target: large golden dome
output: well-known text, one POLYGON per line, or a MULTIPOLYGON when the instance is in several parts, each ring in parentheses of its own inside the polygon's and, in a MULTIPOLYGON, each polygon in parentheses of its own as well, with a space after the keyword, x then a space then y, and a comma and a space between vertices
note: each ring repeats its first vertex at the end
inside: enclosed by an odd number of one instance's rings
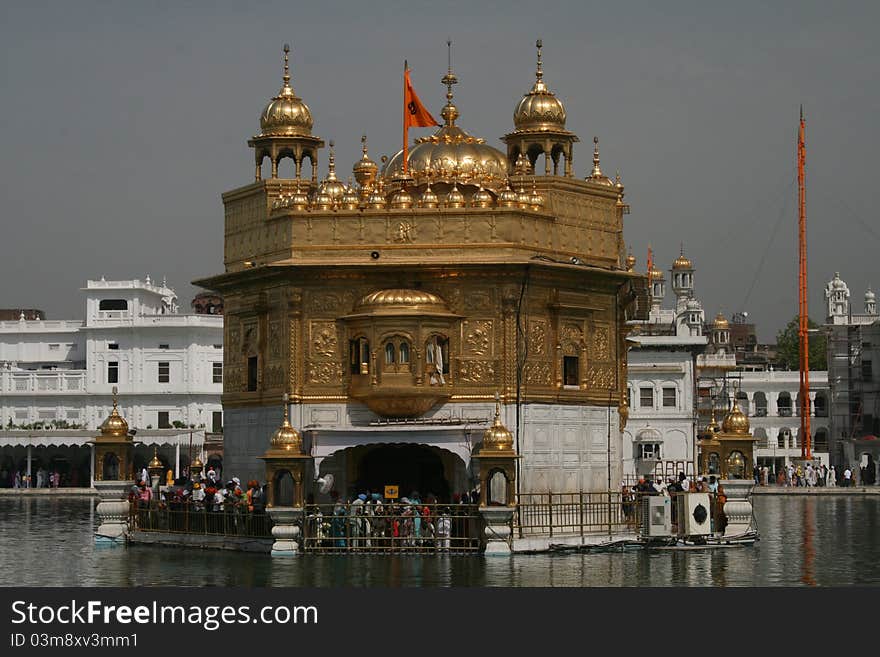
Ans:
POLYGON ((283 84, 278 94, 270 100, 264 109, 260 117, 261 136, 310 136, 313 125, 312 115, 307 105, 295 93, 290 84, 290 80, 288 60, 289 46, 285 43, 284 50, 284 65, 283 84))
POLYGON ((388 315, 417 314, 438 314, 447 315, 451 314, 446 302, 437 295, 422 290, 408 289, 385 289, 367 295, 357 302, 354 308, 354 314, 388 315))
MULTIPOLYGON (((440 113, 446 123, 434 135, 417 139, 407 158, 407 175, 416 180, 416 185, 444 183, 451 186, 455 181, 460 185, 482 186, 497 193, 505 186, 508 170, 507 158, 501 151, 485 143, 484 139, 471 136, 454 123, 459 116, 458 108, 452 103, 452 85, 457 83, 456 77, 450 70, 442 80, 447 86, 447 104, 440 113)), ((382 169, 382 176, 387 180, 393 180, 403 174, 403 150, 394 155, 382 169)))
POLYGON ((556 132, 565 130, 566 112, 563 104, 544 83, 541 58, 541 40, 536 43, 538 50, 538 58, 536 74, 536 80, 532 88, 519 102, 514 112, 514 123, 517 131, 552 131, 556 132))

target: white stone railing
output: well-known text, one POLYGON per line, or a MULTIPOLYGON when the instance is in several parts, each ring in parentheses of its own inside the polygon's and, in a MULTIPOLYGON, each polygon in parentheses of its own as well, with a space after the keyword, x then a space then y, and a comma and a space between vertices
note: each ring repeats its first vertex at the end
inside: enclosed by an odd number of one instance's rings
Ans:
POLYGON ((0 371, 0 394, 63 393, 84 392, 86 385, 86 372, 81 370, 68 371, 34 372, 6 371, 0 371))

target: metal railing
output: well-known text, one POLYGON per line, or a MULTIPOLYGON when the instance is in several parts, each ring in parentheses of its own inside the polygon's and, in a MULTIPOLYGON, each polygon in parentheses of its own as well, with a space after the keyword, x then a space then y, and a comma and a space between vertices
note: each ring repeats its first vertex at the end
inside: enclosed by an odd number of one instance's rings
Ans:
POLYGON ((129 527, 133 530, 149 532, 180 533, 238 537, 271 538, 271 523, 267 514, 262 511, 248 512, 246 507, 236 506, 217 511, 209 510, 206 506, 189 503, 166 506, 154 504, 147 505, 133 501, 130 507, 129 527))
POLYGON ((578 534, 582 536, 588 533, 607 532, 626 529, 631 523, 625 512, 623 494, 619 492, 602 492, 554 493, 549 491, 545 493, 520 494, 514 520, 513 532, 520 537, 538 535, 549 535, 578 534))
POLYGON ((305 509, 302 530, 304 552, 428 552, 471 553, 481 550, 482 521, 477 505, 451 504, 345 504, 310 505, 305 509))

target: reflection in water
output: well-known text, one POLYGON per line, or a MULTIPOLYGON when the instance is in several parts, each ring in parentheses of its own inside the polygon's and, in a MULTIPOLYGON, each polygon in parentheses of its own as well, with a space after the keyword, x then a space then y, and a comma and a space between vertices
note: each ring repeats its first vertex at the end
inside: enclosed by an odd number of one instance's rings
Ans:
POLYGON ((293 559, 273 559, 267 555, 164 547, 95 548, 92 532, 95 525, 94 500, 4 497, 0 499, 0 522, 4 540, 0 541, 0 585, 98 586, 199 585, 256 587, 271 586, 329 587, 504 586, 659 586, 880 585, 880 541, 874 540, 880 527, 880 497, 755 497, 755 511, 762 537, 755 546, 692 551, 632 550, 586 554, 548 554, 499 557, 408 555, 306 555, 293 559))
POLYGON ((803 572, 801 581, 808 586, 815 586, 816 583, 813 572, 813 566, 815 558, 815 551, 813 543, 815 506, 815 499, 811 497, 804 500, 802 528, 803 534, 803 572))

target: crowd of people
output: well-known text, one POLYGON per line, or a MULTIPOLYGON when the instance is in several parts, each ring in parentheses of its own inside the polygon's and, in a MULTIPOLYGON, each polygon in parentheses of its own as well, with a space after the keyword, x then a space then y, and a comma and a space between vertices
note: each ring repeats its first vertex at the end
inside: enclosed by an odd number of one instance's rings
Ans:
POLYGON ((4 467, 0 473, 0 486, 17 489, 22 488, 57 488, 66 482, 66 476, 56 469, 50 471, 40 466, 35 472, 29 473, 25 470, 8 470, 4 467))
POLYGON ((783 487, 842 487, 847 488, 862 485, 874 485, 876 478, 873 472, 873 467, 845 466, 841 473, 834 465, 830 467, 823 463, 815 465, 809 462, 804 465, 790 463, 775 473, 766 466, 756 467, 754 475, 756 485, 765 486, 774 484, 783 487))
MULTIPOLYGON (((632 486, 622 484, 621 491, 623 511, 627 521, 635 524, 639 523, 638 506, 640 496, 649 495, 660 495, 671 496, 683 493, 710 493, 712 531, 719 532, 724 531, 727 521, 723 508, 727 498, 720 480, 714 475, 688 477, 684 472, 679 472, 677 477, 667 477, 666 482, 661 478, 654 480, 644 475, 640 475, 636 484, 632 486)), ((677 507, 673 504, 671 508, 673 526, 676 522, 677 507)))
POLYGON ((476 515, 469 505, 476 504, 480 498, 477 491, 454 496, 452 504, 441 504, 432 493, 423 499, 417 491, 399 499, 386 499, 380 494, 367 491, 352 496, 347 502, 339 496, 331 505, 317 505, 311 498, 306 508, 306 529, 305 536, 308 547, 320 548, 389 549, 430 549, 445 551, 477 547, 476 515))

